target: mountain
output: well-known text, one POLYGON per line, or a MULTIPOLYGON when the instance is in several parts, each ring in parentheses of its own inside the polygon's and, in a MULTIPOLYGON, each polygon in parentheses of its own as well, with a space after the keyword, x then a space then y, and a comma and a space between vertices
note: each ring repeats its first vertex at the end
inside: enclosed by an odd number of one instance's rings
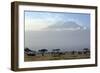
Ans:
POLYGON ((51 25, 44 29, 45 30, 83 30, 87 28, 83 26, 78 24, 79 23, 77 23, 73 21, 69 21, 65 22, 56 22, 55 24, 51 25))

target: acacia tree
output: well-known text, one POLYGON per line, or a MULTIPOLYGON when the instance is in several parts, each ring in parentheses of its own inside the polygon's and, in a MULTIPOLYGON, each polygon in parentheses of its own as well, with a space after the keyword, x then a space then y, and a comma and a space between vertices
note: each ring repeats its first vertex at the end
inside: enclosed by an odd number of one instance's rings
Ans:
POLYGON ((29 48, 25 48, 24 51, 26 52, 31 51, 29 48))
POLYGON ((54 57, 55 56, 59 55, 60 49, 54 49, 52 50, 53 52, 54 57))
POLYGON ((76 52, 77 51, 72 51, 71 53, 73 56, 76 52))
POLYGON ((90 53, 90 50, 88 48, 84 48, 83 50, 84 54, 86 54, 90 53))
POLYGON ((43 57, 45 54, 48 50, 46 49, 40 49, 39 51, 42 55, 43 57))
POLYGON ((29 56, 36 56, 36 51, 32 50, 28 49, 30 48, 25 48, 24 50, 25 51, 23 52, 29 56))

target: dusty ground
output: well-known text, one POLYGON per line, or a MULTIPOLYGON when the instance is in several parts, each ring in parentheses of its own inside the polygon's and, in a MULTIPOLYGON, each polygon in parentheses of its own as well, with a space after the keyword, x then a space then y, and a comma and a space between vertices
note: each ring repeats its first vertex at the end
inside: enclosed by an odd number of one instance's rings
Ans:
POLYGON ((30 61, 39 61, 52 60, 63 60, 76 59, 85 59, 90 58, 90 54, 77 54, 71 55, 73 54, 68 54, 57 56, 48 55, 42 56, 41 55, 35 56, 29 56, 25 54, 24 57, 24 61, 27 61, 25 62, 30 61))

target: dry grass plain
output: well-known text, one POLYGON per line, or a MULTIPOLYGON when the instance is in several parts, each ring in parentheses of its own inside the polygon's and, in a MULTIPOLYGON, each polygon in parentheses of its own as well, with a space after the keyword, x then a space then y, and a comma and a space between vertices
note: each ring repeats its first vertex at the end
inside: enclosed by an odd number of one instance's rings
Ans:
POLYGON ((24 60, 25 62, 32 61, 41 61, 54 60, 64 60, 77 59, 85 59, 90 58, 90 54, 79 54, 75 53, 77 54, 65 53, 67 54, 56 56, 51 55, 53 54, 49 55, 51 54, 45 54, 44 56, 40 55, 32 56, 28 56, 26 53, 24 56, 24 60))

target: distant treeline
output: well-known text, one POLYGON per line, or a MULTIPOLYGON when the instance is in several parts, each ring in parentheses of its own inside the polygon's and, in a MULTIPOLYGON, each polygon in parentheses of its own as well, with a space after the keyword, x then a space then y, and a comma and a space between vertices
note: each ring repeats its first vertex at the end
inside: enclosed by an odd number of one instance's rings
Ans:
POLYGON ((73 54, 71 55, 77 54, 81 55, 82 54, 87 54, 85 55, 90 54, 90 49, 88 48, 83 48, 83 50, 79 51, 71 50, 73 51, 61 51, 61 49, 52 49, 51 53, 50 51, 47 50, 49 49, 41 49, 37 51, 33 50, 28 49, 30 48, 25 48, 24 51, 25 54, 29 56, 35 56, 39 55, 43 56, 48 55, 56 56, 65 55, 66 53, 69 54, 73 54))

